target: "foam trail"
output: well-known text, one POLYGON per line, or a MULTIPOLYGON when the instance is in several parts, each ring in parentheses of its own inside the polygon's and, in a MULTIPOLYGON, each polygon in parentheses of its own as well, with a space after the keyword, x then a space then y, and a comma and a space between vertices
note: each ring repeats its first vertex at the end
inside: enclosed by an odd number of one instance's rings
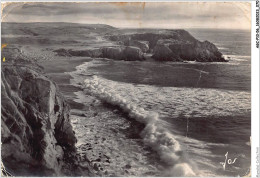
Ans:
POLYGON ((181 152, 182 152, 179 142, 175 139, 173 135, 168 132, 164 129, 159 127, 158 121, 159 117, 158 113, 152 111, 148 111, 132 103, 131 103, 121 96, 106 88, 105 81, 101 78, 96 77, 98 76, 94 76, 90 79, 86 79, 84 82, 85 87, 87 92, 111 104, 119 107, 131 117, 141 123, 145 124, 145 127, 140 136, 143 138, 144 143, 148 145, 157 152, 161 159, 163 161, 171 168, 166 171, 167 176, 196 176, 189 164, 184 162, 182 156, 181 152))

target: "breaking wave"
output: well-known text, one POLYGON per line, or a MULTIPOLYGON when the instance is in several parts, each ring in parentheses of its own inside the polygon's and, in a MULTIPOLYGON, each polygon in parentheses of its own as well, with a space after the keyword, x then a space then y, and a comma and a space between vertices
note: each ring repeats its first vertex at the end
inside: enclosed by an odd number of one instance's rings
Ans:
POLYGON ((94 75, 91 79, 85 79, 84 84, 86 90, 89 94, 93 95, 106 102, 119 107, 125 112, 128 113, 129 117, 134 119, 139 122, 145 124, 145 128, 141 133, 144 143, 151 147, 151 148, 157 152, 163 162, 170 168, 166 171, 166 175, 177 176, 195 176, 195 173, 190 164, 184 159, 181 147, 179 142, 175 139, 173 135, 165 129, 160 127, 160 124, 158 124, 159 118, 159 113, 152 111, 148 111, 143 108, 136 105, 132 103, 125 98, 121 96, 106 88, 106 83, 105 79, 100 78, 94 75))
POLYGON ((223 55, 225 59, 232 61, 236 61, 241 62, 246 61, 250 61, 251 57, 251 56, 236 55, 223 55))
MULTIPOLYGON (((176 128, 174 119, 179 118, 190 118, 197 119, 201 117, 209 119, 219 119, 240 116, 250 113, 250 100, 251 96, 250 92, 213 89, 178 87, 160 87, 153 85, 148 85, 128 83, 110 80, 100 77, 100 73, 90 68, 99 65, 103 65, 104 62, 97 60, 85 63, 77 67, 77 71, 70 73, 74 78, 71 82, 75 85, 83 86, 84 90, 87 95, 91 95, 114 106, 119 107, 132 118, 146 126, 140 134, 144 143, 157 152, 164 164, 163 169, 164 176, 198 176, 211 174, 203 166, 206 161, 208 166, 210 159, 201 157, 197 158, 196 155, 201 155, 201 151, 206 152, 207 157, 215 156, 209 150, 211 144, 194 139, 182 137, 178 132, 178 128, 176 128), (190 159, 186 158, 188 153, 190 159)), ((217 169, 213 162, 210 163, 212 169, 217 169)))

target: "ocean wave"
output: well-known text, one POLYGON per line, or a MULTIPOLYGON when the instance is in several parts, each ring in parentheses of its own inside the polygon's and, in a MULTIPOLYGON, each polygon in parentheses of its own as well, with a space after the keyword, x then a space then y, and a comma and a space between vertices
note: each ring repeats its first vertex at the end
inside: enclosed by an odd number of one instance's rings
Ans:
POLYGON ((144 129, 141 133, 141 137, 143 138, 144 143, 148 145, 157 152, 160 157, 162 161, 170 167, 166 172, 167 176, 171 175, 172 176, 195 176, 195 172, 189 164, 189 163, 184 160, 181 147, 179 143, 170 132, 158 126, 159 114, 153 111, 148 111, 130 102, 125 98, 106 89, 104 85, 105 82, 100 77, 94 76, 90 79, 86 79, 84 82, 85 87, 87 92, 97 97, 102 100, 119 107, 125 112, 132 118, 146 125, 144 129))
POLYGON ((232 61, 236 61, 240 62, 249 61, 251 57, 251 56, 236 55, 223 55, 225 59, 232 61))
POLYGON ((150 85, 134 84, 114 81, 101 78, 95 79, 91 76, 100 74, 98 72, 94 72, 89 67, 103 64, 102 62, 93 60, 93 61, 85 63, 77 67, 77 71, 70 73, 74 78, 71 82, 76 85, 77 84, 81 85, 86 78, 90 78, 91 81, 99 80, 100 84, 107 92, 111 94, 118 95, 129 102, 134 104, 137 107, 143 108, 146 110, 152 110, 158 113, 163 117, 177 118, 181 116, 197 118, 202 117, 212 118, 212 116, 222 118, 228 116, 239 116, 251 112, 251 93, 244 91, 237 91, 213 89, 197 88, 173 87, 159 87, 150 85))
POLYGON ((148 145, 156 151, 165 164, 167 169, 163 171, 166 174, 163 176, 189 176, 208 175, 207 171, 201 171, 200 163, 194 160, 203 159, 200 157, 197 158, 196 154, 201 155, 201 151, 209 157, 213 154, 207 151, 212 145, 189 138, 185 138, 181 137, 171 124, 174 123, 174 119, 183 117, 196 119, 201 117, 209 119, 228 118, 227 116, 239 116, 250 112, 251 105, 250 100, 251 96, 250 92, 213 89, 174 87, 159 87, 151 85, 125 83, 109 80, 98 76, 98 72, 91 70, 91 66, 102 65, 104 64, 97 60, 92 60, 91 62, 87 62, 77 67, 77 71, 70 73, 74 78, 72 83, 82 85, 88 95, 92 95, 109 104, 119 107, 132 118, 146 125, 145 129, 140 133, 144 143, 148 145), (196 162, 187 161, 186 154, 191 153, 195 155, 196 159, 191 159, 196 162), (165 120, 165 117, 171 119, 171 121, 165 120), (191 146, 188 149, 187 145, 191 146), (196 146, 199 146, 198 150, 196 146))

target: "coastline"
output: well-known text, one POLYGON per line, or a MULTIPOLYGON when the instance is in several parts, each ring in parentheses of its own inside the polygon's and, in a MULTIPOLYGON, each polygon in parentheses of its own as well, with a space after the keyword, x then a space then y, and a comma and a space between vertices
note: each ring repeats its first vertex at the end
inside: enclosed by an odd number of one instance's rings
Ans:
POLYGON ((157 175, 159 176, 164 168, 158 165, 159 155, 151 148, 147 145, 144 144, 140 134, 145 125, 131 118, 119 108, 106 103, 101 102, 99 99, 93 96, 85 94, 81 87, 74 86, 70 81, 73 77, 68 73, 75 71, 77 67, 90 60, 81 58, 75 59, 63 58, 65 59, 54 59, 51 61, 47 61, 39 62, 38 64, 44 67, 45 74, 53 80, 58 86, 61 92, 69 104, 71 109, 70 113, 71 123, 76 137, 78 141, 76 144, 77 152, 77 160, 80 166, 84 168, 86 166, 90 163, 93 168, 95 174, 99 176, 128 176, 157 175), (60 70, 53 67, 55 63, 59 63, 62 67, 60 70), (148 161, 151 166, 144 168, 148 161), (71 66, 70 62, 74 62, 71 66), (114 173, 115 169, 117 173, 114 173))
POLYGON ((65 58, 53 58, 53 60, 45 61, 39 61, 38 64, 44 68, 44 73, 53 81, 57 84, 60 91, 67 100, 72 110, 73 109, 84 109, 84 105, 80 103, 75 102, 76 96, 74 93, 82 90, 81 88, 77 87, 70 83, 70 79, 72 79, 72 76, 68 73, 75 71, 77 66, 89 61, 90 60, 85 57, 79 57, 74 59, 63 57, 65 58))
MULTIPOLYGON (((171 61, 164 61, 156 60, 150 56, 144 61, 140 60, 132 61, 114 59, 120 47, 102 47, 106 41, 93 32, 92 40, 86 40, 89 44, 83 43, 79 46, 70 44, 64 45, 62 40, 53 41, 51 45, 34 47, 24 46, 16 52, 22 53, 12 62, 8 56, 6 63, 20 62, 30 66, 29 61, 38 67, 42 66, 40 73, 52 81, 57 89, 66 100, 68 111, 63 116, 55 113, 63 105, 52 107, 55 115, 69 117, 69 123, 72 128, 72 134, 76 137, 74 157, 67 160, 75 160, 80 171, 70 169, 64 174, 69 175, 70 170, 76 172, 77 176, 178 176, 183 176, 190 172, 200 176, 205 174, 199 170, 211 170, 214 175, 219 173, 215 160, 222 156, 222 143, 230 143, 228 150, 246 151, 245 164, 241 168, 247 167, 249 160, 246 156, 250 154, 248 147, 242 149, 239 144, 236 148, 232 141, 234 136, 241 135, 243 145, 247 140, 250 127, 242 126, 242 124, 249 124, 250 116, 238 120, 231 111, 247 109, 246 114, 250 111, 248 95, 247 91, 250 83, 250 73, 247 67, 248 59, 232 60, 228 63, 219 62, 171 61), (148 115, 145 109, 169 114, 169 118, 165 117, 167 124, 151 122, 149 129, 146 122, 137 122, 142 117, 144 121, 158 115, 148 115), (217 116, 228 111, 232 117, 220 122, 214 117, 209 120, 198 116, 203 115, 217 116), (215 170, 204 166, 204 162, 208 162, 207 152, 215 154, 212 160, 215 170), (105 59, 107 54, 111 55, 105 65, 95 60, 95 56, 100 59, 105 59), (189 122, 189 135, 191 141, 187 142, 183 138, 182 132, 187 132, 189 122), (211 145, 211 141, 216 141, 214 150, 203 145, 211 145), (90 52, 89 47, 93 47, 98 45, 100 50, 90 52), (182 157, 176 165, 176 158, 169 162, 169 157, 182 157), (64 51, 63 46, 69 54, 56 54, 55 51, 64 51), (232 127, 238 127, 241 133, 233 132, 232 127), (209 132, 202 126, 212 127, 209 132), (204 92, 203 87, 208 88, 215 87, 204 92), (132 104, 130 99, 137 98, 132 104), (189 160, 181 159, 189 156, 189 160), (228 101, 222 98, 232 98, 228 101), (224 134, 229 136, 223 139, 224 134), (173 88, 165 90, 168 86, 173 88), (162 144, 162 149, 157 146, 162 144), (227 91, 221 91, 226 87, 227 91), (185 163, 191 163, 191 167, 185 163), (237 104, 235 103, 243 103, 246 105, 237 104), (144 86, 139 87, 139 83, 144 86), (234 89, 238 91, 228 91, 234 89), (243 90, 247 90, 243 95, 243 90)), ((37 81, 41 88, 31 95, 32 99, 36 98, 36 103, 43 100, 38 98, 44 92, 45 84, 37 81)), ((27 89, 22 96, 27 103, 26 93, 30 93, 27 89)), ((158 51, 169 50, 161 46, 158 51)), ((7 70, 4 75, 11 76, 7 70)), ((27 81, 28 77, 22 80, 27 81)), ((11 82, 16 81, 11 78, 11 82)))

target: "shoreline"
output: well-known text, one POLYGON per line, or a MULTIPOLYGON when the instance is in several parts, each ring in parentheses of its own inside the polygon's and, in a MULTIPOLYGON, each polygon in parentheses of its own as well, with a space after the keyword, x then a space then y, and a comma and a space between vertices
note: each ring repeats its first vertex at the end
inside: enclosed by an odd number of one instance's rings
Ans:
MULTIPOLYGON (((208 30, 200 30, 191 32, 181 29, 168 30, 164 29, 122 29, 102 24, 96 25, 54 23, 16 24, 7 23, 2 27, 3 34, 2 41, 9 45, 3 49, 3 55, 6 59, 2 65, 6 70, 2 73, 7 82, 3 109, 2 121, 6 126, 3 132, 6 136, 4 142, 6 163, 14 158, 10 165, 17 169, 30 170, 24 157, 16 161, 24 152, 19 146, 29 147, 26 153, 33 151, 28 157, 33 160, 35 156, 45 158, 36 174, 41 176, 41 171, 46 165, 51 169, 61 168, 63 176, 137 176, 186 176, 190 175, 203 176, 208 175, 229 176, 248 168, 251 154, 248 142, 251 128, 250 106, 251 90, 251 81, 250 34, 208 30), (236 153, 242 154, 234 172, 220 172, 220 165, 225 151, 229 151, 230 158, 237 157, 236 153), (13 134, 23 139, 19 143, 9 141, 13 134), (11 154, 17 151, 17 156, 11 154), (67 167, 59 166, 64 163, 67 167), (42 122, 36 126, 35 122, 42 122), (9 148, 15 149, 11 153, 9 148)), ((33 167, 38 166, 29 160, 33 167)), ((45 172, 47 176, 52 174, 45 172)))
POLYGON ((76 99, 76 94, 75 96, 74 92, 82 91, 82 89, 71 84, 70 80, 73 78, 69 73, 75 71, 77 66, 84 64, 84 63, 89 61, 89 59, 85 57, 79 58, 80 57, 76 58, 73 59, 64 57, 65 58, 53 58, 53 60, 47 61, 39 61, 38 64, 44 68, 43 70, 44 74, 57 84, 59 90, 67 100, 72 110, 73 109, 84 109, 85 107, 82 103, 78 103, 73 100, 76 99))
POLYGON ((75 71, 77 66, 79 66, 90 60, 85 58, 70 59, 66 58, 64 59, 55 59, 51 61, 45 61, 37 63, 44 67, 44 73, 59 86, 59 89, 71 107, 70 116, 72 126, 78 141, 76 144, 77 152, 76 152, 79 165, 83 168, 90 164, 97 176, 123 176, 160 175, 163 170, 155 161, 160 159, 158 153, 148 146, 144 144, 140 134, 145 126, 137 121, 132 119, 118 107, 104 103, 95 97, 84 93, 81 87, 74 86, 70 81, 74 78, 68 73, 75 71), (53 67, 55 63, 59 63, 62 67, 60 70, 53 67), (147 160, 151 166, 147 168, 147 160), (134 155, 129 157, 129 153, 134 155), (73 65, 69 64, 73 61, 73 65), (116 173, 112 173, 116 170, 116 173))

